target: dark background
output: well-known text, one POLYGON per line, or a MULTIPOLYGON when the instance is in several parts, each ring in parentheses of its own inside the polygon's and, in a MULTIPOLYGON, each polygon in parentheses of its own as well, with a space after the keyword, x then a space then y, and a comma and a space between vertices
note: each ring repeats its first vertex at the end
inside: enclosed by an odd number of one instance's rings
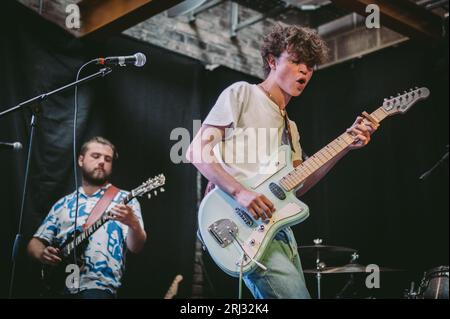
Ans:
MULTIPOLYGON (((289 104, 288 113, 300 129, 302 149, 310 155, 341 133, 363 111, 371 112, 381 105, 384 98, 415 86, 427 86, 431 92, 430 98, 417 104, 407 114, 385 119, 367 147, 350 153, 319 184, 302 198, 312 210, 309 219, 294 228, 299 245, 311 245, 314 238, 322 238, 325 244, 347 246, 358 250, 361 263, 392 267, 407 270, 382 277, 382 290, 368 293, 377 297, 400 297, 411 281, 421 280, 424 271, 439 265, 448 265, 449 246, 448 201, 448 159, 424 181, 419 180, 420 175, 435 164, 448 150, 448 40, 438 44, 409 42, 355 60, 317 71, 305 92, 289 104)), ((209 72, 199 62, 121 35, 99 40, 77 40, 17 5, 7 3, 0 12, 0 112, 40 93, 47 92, 74 80, 78 68, 85 62, 99 56, 127 55, 142 51, 147 57, 147 64, 142 68, 117 69, 105 78, 93 81, 79 88, 78 145, 91 136, 101 135, 111 140, 119 149, 119 160, 114 163, 113 183, 124 189, 134 188, 147 178, 163 172, 167 179, 166 192, 150 200, 140 200, 149 239, 143 252, 138 256, 129 255, 120 297, 161 298, 177 273, 185 276, 178 297, 191 297, 196 223, 196 171, 192 165, 171 163, 169 151, 177 141, 170 140, 170 132, 177 127, 186 128, 192 136, 192 120, 204 118, 220 92, 233 82, 242 80, 257 83, 258 79, 221 67, 209 72)), ((55 201, 73 190, 72 147, 73 89, 42 102, 42 112, 38 117, 30 174, 29 187, 22 229, 23 239, 17 265, 14 297, 38 297, 38 266, 29 260, 24 251, 26 244, 55 201)), ((26 155, 25 149, 17 153, 0 149, 0 200, 2 204, 0 242, 0 297, 7 297, 11 249, 17 229, 26 155)), ((237 281, 219 271, 206 254, 203 259, 206 279, 205 297, 237 297, 237 281)), ((0 119, 0 141, 21 141, 26 149, 29 133, 30 109, 23 109, 0 119)), ((332 298, 349 276, 331 275, 324 279, 324 295, 332 298)), ((305 268, 311 267, 314 257, 305 255, 301 257, 305 268)), ((315 296, 315 279, 307 275, 310 292, 315 296)), ((85 75, 95 71, 95 67, 86 69, 85 75)))

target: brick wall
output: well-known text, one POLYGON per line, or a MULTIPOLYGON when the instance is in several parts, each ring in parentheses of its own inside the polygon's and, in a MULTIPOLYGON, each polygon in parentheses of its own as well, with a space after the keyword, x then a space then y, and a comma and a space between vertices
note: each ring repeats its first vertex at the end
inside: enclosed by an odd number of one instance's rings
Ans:
MULTIPOLYGON (((218 64, 258 77, 263 77, 261 60, 259 49, 263 34, 270 30, 275 22, 271 19, 266 19, 238 32, 237 37, 231 40, 230 35, 229 8, 230 4, 228 1, 197 15, 195 22, 189 23, 187 15, 169 19, 164 12, 153 17, 125 31, 124 33, 141 40, 191 57, 200 60, 206 65, 218 64)), ((240 19, 246 19, 260 13, 240 6, 240 19)))
MULTIPOLYGON (((189 23, 188 16, 183 16, 172 18, 168 18, 165 12, 155 16, 125 31, 124 33, 141 40, 199 60, 208 66, 222 65, 238 71, 258 77, 263 79, 262 64, 259 49, 263 35, 267 33, 277 21, 273 19, 266 19, 239 31, 234 39, 230 37, 230 1, 224 1, 223 3, 199 14, 194 22, 189 23)), ((363 24, 338 34, 330 35, 325 38, 331 49, 329 61, 322 68, 351 59, 356 58, 375 51, 407 40, 407 38, 386 28, 376 29, 367 29, 363 24)), ((260 14, 256 11, 240 6, 239 11, 240 22, 260 14)), ((300 14, 296 23, 302 24, 302 18, 300 14)))

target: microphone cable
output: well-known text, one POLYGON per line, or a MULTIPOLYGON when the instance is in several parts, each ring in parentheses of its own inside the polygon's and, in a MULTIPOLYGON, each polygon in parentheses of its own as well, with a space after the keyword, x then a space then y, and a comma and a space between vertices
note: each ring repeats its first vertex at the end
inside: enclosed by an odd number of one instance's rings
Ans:
MULTIPOLYGON (((75 86, 74 101, 74 107, 73 130, 73 161, 74 181, 76 193, 75 215, 73 235, 75 240, 77 228, 77 224, 79 201, 79 189, 77 175, 77 146, 76 140, 77 142, 76 135, 77 122, 78 104, 78 85, 75 86)), ((82 70, 87 66, 93 63, 96 63, 96 59, 92 59, 81 66, 77 72, 76 81, 78 81, 82 70)), ((76 243, 75 241, 73 252, 73 261, 75 265, 78 265, 77 260, 76 243)), ((78 278, 78 283, 77 288, 79 293, 80 283, 80 278, 78 278)))

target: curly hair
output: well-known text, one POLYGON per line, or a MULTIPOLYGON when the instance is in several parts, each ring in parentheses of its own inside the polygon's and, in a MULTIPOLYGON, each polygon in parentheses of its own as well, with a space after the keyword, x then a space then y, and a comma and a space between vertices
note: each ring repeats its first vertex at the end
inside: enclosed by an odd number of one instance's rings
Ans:
POLYGON ((312 29, 306 27, 302 27, 294 25, 290 26, 284 26, 277 24, 268 35, 264 37, 260 52, 263 60, 263 66, 265 77, 270 73, 270 67, 268 62, 268 58, 270 54, 277 58, 286 50, 294 59, 303 62, 309 67, 313 67, 326 61, 328 57, 329 50, 325 41, 312 29))

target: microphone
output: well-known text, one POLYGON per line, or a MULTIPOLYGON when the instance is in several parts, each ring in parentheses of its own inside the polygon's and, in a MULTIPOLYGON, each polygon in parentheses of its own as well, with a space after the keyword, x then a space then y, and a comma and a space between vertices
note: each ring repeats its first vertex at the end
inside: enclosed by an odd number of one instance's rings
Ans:
POLYGON ((10 143, 0 142, 0 149, 13 149, 11 150, 17 151, 21 150, 23 148, 21 143, 19 142, 10 143))
POLYGON ((142 52, 141 54, 140 52, 130 56, 120 56, 112 57, 100 58, 96 59, 96 63, 99 64, 107 66, 108 65, 115 66, 119 65, 120 66, 125 66, 130 64, 134 65, 138 67, 142 67, 146 62, 146 57, 142 52))

